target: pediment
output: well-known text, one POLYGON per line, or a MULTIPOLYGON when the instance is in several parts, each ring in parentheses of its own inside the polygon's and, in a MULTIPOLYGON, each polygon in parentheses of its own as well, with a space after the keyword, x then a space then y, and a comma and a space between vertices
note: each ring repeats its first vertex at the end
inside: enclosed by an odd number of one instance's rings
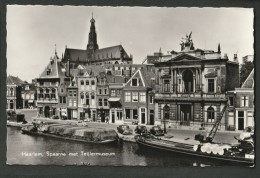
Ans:
POLYGON ((176 61, 181 62, 183 61, 184 62, 188 61, 186 62, 191 61, 201 61, 201 59, 195 56, 190 55, 186 54, 183 54, 179 55, 169 60, 171 62, 178 62, 176 61))

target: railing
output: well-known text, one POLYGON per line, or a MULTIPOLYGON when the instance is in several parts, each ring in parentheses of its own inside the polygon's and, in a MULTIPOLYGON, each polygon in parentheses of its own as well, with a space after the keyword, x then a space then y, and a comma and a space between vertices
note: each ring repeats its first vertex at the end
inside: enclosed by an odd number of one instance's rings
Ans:
POLYGON ((39 98, 38 97, 37 102, 58 102, 58 99, 54 98, 39 98))

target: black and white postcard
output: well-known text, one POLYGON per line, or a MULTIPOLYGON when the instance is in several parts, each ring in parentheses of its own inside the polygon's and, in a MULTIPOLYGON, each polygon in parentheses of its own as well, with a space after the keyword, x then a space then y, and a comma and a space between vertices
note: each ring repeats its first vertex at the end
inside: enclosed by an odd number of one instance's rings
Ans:
POLYGON ((252 8, 222 8, 146 7, 72 6, 8 5, 6 14, 7 48, 6 110, 7 116, 7 165, 55 165, 96 166, 151 166, 174 167, 220 167, 224 166, 255 167, 254 103, 254 13, 252 8))

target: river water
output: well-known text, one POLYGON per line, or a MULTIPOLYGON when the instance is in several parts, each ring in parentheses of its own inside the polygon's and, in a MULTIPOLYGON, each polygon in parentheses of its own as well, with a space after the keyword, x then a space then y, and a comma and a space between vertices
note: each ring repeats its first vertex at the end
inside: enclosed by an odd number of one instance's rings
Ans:
POLYGON ((11 127, 7 127, 7 164, 36 165, 87 165, 94 166, 94 165, 103 166, 173 166, 222 166, 214 163, 189 157, 166 152, 159 152, 155 150, 141 150, 136 143, 131 143, 121 142, 109 145, 103 144, 93 144, 83 143, 52 138, 22 134, 20 128, 11 127))

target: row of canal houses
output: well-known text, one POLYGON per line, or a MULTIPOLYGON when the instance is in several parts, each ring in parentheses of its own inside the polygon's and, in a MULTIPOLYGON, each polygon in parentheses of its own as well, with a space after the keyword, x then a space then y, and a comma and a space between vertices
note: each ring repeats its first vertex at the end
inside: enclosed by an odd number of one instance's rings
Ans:
POLYGON ((106 117, 110 119, 109 122, 113 123, 138 122, 144 124, 149 124, 153 125, 155 121, 154 116, 154 107, 153 100, 155 92, 155 74, 153 65, 129 64, 86 65, 79 64, 66 70, 66 66, 59 57, 55 54, 50 60, 50 62, 41 75, 37 79, 37 97, 38 116, 43 117, 56 117, 61 119, 80 120, 85 120, 105 122, 106 117))

